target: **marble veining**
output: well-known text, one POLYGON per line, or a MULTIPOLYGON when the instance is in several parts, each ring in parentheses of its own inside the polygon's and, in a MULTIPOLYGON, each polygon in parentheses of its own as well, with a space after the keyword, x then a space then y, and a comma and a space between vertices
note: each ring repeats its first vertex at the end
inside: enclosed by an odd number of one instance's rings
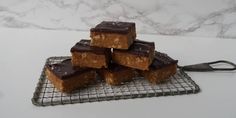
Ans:
POLYGON ((194 36, 209 37, 232 38, 236 38, 236 0, 0 0, 0 27, 19 28, 44 29, 47 30, 64 30, 87 31, 98 23, 104 20, 125 21, 129 21, 136 22, 138 33, 152 34, 169 35, 194 36))

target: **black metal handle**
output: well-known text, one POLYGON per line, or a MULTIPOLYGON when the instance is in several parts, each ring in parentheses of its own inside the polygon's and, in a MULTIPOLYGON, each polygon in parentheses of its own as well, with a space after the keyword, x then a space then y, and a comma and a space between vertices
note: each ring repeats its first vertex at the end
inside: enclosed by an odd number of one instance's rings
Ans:
POLYGON ((220 61, 216 61, 204 63, 197 64, 184 66, 179 66, 177 67, 185 71, 194 71, 199 72, 214 71, 229 71, 236 70, 236 64, 233 63, 225 60, 218 60, 220 61), (214 64, 218 64, 216 63, 222 63, 229 64, 233 67, 231 68, 214 68, 210 65, 214 64))
POLYGON ((232 68, 213 68, 213 70, 226 71, 236 70, 236 64, 233 63, 225 60, 218 60, 220 61, 208 62, 209 65, 220 63, 224 63, 228 64, 232 66, 232 68))

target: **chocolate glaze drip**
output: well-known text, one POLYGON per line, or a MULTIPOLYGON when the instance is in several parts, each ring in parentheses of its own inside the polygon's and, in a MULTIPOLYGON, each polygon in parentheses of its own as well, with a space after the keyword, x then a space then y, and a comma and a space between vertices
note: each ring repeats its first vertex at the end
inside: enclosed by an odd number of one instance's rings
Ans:
POLYGON ((75 69, 77 70, 73 69, 71 61, 71 59, 67 59, 65 60, 60 63, 54 64, 47 64, 46 67, 47 68, 52 72, 59 78, 63 80, 65 80, 73 76, 78 75, 82 73, 86 72, 90 70, 89 68, 79 68, 75 69))
POLYGON ((167 54, 155 51, 155 54, 154 59, 151 65, 150 64, 150 68, 154 69, 158 69, 169 65, 176 64, 177 64, 178 60, 175 60, 168 56, 167 54))
POLYGON ((155 47, 155 46, 154 42, 149 42, 136 39, 133 43, 128 50, 120 50, 118 51, 125 52, 126 52, 140 56, 144 56, 148 57, 150 53, 154 51, 155 47))
POLYGON ((109 49, 104 48, 100 48, 92 46, 90 46, 90 40, 83 39, 79 41, 76 45, 71 48, 71 52, 92 52, 98 54, 103 54, 110 51, 109 50, 109 49))
POLYGON ((135 29, 135 23, 131 22, 121 22, 107 21, 103 21, 94 28, 91 28, 90 31, 93 32, 102 32, 113 33, 117 33, 126 34, 130 32, 132 27, 133 28, 135 29))

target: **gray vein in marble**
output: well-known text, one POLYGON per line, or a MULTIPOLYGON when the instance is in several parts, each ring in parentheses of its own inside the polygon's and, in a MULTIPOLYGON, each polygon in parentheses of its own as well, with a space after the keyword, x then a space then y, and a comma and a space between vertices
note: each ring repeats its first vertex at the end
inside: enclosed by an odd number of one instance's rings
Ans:
POLYGON ((181 0, 183 1, 175 0, 148 0, 144 1, 132 0, 73 0, 15 0, 10 1, 4 0, 0 2, 0 27, 21 28, 41 29, 50 30, 64 30, 87 31, 98 23, 104 20, 127 21, 137 22, 137 32, 140 33, 150 34, 171 35, 194 36, 229 38, 236 38, 236 0, 181 0))

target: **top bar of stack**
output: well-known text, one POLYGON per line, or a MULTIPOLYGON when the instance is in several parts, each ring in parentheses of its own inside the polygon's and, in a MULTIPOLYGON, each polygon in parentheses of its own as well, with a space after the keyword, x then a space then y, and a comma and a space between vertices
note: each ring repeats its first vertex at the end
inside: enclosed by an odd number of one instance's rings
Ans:
POLYGON ((107 21, 103 21, 94 28, 92 28, 90 29, 91 45, 92 46, 93 46, 105 48, 126 49, 128 49, 133 42, 136 38, 136 34, 135 23, 131 22, 117 22, 107 21))

